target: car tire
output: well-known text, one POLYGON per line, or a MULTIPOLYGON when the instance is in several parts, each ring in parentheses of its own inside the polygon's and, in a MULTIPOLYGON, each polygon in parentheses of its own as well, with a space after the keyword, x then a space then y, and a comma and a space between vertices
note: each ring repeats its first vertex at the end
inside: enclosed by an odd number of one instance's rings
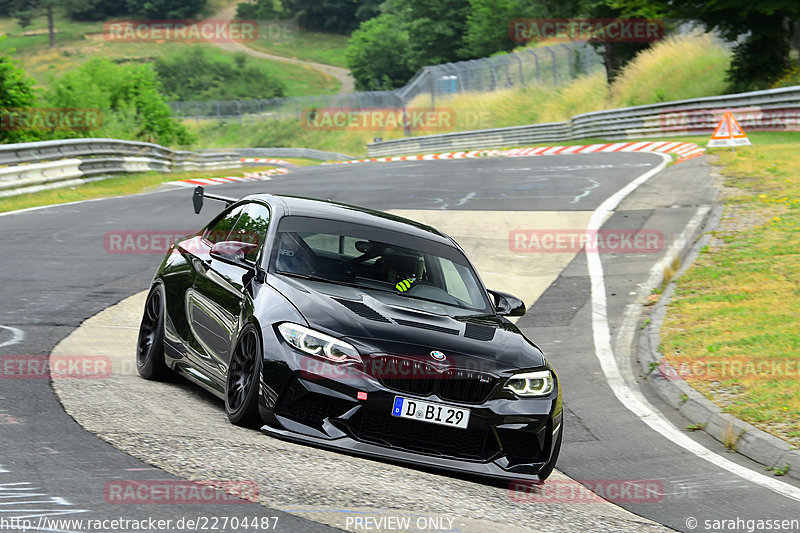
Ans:
POLYGON ((261 343, 257 330, 251 323, 243 328, 231 357, 226 376, 225 397, 225 408, 229 421, 235 425, 254 428, 260 427, 262 423, 258 408, 262 356, 261 343))
POLYGON ((163 287, 160 283, 153 286, 147 298, 138 336, 136 361, 138 374, 143 378, 150 380, 163 380, 170 374, 165 362, 164 351, 165 295, 163 287))
POLYGON ((540 481, 544 482, 552 473, 555 468, 561 448, 563 432, 563 418, 562 421, 550 460, 547 462, 537 475, 540 481))

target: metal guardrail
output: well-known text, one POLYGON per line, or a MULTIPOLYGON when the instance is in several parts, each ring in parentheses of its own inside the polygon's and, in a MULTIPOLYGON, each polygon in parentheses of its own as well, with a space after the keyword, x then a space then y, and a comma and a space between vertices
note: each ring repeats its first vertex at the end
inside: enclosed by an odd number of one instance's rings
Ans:
POLYGON ((172 150, 156 144, 110 139, 99 139, 89 138, 0 145, 0 168, 0 185, 0 197, 30 191, 63 182, 109 174, 151 171, 171 172, 213 169, 235 168, 241 166, 240 155, 234 152, 200 153, 172 150))
POLYGON ((372 143, 366 145, 369 157, 378 157, 440 151, 457 151, 509 147, 545 142, 558 142, 587 138, 600 138, 613 140, 684 135, 702 135, 711 133, 725 111, 733 111, 745 131, 800 131, 800 85, 777 89, 669 102, 593 112, 574 116, 570 121, 413 137, 372 143))
MULTIPOLYGON (((234 152, 242 157, 263 158, 296 158, 313 159, 326 161, 335 160, 341 161, 353 159, 352 156, 336 152, 331 152, 305 148, 241 148, 226 150, 229 152, 234 152)), ((221 152, 216 150, 203 150, 201 154, 211 154, 221 152)))
MULTIPOLYGON (((662 103, 581 114, 563 122, 405 138, 367 144, 369 157, 376 157, 438 151, 458 151, 508 147, 595 137, 613 140, 711 133, 725 110, 733 111, 745 131, 800 131, 800 86, 662 103)), ((163 172, 240 167, 242 157, 301 157, 342 160, 350 159, 348 155, 300 148, 258 148, 203 152, 175 151, 156 144, 110 139, 72 139, 66 140, 0 145, 0 197, 33 189, 108 174, 154 170, 163 172)))

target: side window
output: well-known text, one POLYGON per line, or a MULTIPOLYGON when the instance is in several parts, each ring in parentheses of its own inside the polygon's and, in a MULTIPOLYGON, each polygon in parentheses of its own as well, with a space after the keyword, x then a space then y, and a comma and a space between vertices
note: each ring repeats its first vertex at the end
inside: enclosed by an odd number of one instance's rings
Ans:
POLYGON ((258 256, 258 252, 264 244, 266 237, 270 219, 270 213, 267 207, 258 203, 249 203, 246 207, 227 237, 229 241, 245 242, 257 244, 258 248, 248 253, 245 259, 251 262, 255 262, 258 256))
POLYGON ((207 229, 203 237, 212 244, 228 240, 228 235, 233 228, 246 206, 247 205, 240 205, 232 210, 207 229))

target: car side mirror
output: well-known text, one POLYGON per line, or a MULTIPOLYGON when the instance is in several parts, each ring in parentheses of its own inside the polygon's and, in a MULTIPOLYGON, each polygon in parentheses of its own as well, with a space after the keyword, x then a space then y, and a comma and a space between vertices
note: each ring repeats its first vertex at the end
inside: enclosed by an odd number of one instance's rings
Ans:
POLYGON ((254 268, 254 265, 246 261, 246 256, 250 253, 258 249, 258 244, 235 241, 221 241, 213 245, 209 253, 211 257, 219 260, 225 262, 248 268, 254 268))
POLYGON ((501 316, 523 316, 526 312, 526 307, 523 301, 513 295, 499 291, 487 290, 495 307, 496 313, 501 316))

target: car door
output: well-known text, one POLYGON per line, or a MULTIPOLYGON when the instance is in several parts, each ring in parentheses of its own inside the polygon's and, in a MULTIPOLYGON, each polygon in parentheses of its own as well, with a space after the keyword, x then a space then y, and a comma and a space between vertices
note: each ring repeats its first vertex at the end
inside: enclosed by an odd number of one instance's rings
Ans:
POLYGON ((267 205, 255 202, 242 205, 235 222, 227 232, 227 223, 218 228, 211 228, 207 235, 210 250, 213 244, 226 241, 254 243, 260 245, 245 256, 245 260, 249 267, 221 260, 208 254, 200 262, 190 298, 191 323, 202 354, 202 364, 218 379, 223 379, 235 338, 241 326, 240 321, 246 299, 252 296, 253 269, 265 240, 270 217, 267 205))

